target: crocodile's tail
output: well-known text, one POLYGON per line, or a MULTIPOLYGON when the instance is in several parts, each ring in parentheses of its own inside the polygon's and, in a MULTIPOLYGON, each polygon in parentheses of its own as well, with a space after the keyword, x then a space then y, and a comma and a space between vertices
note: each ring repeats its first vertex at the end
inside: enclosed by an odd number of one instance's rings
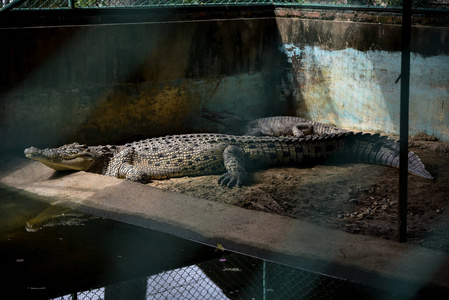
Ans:
MULTIPOLYGON (((399 143, 384 136, 380 136, 379 134, 357 133, 344 133, 345 137, 344 148, 343 152, 348 161, 352 161, 375 164, 386 165, 399 168, 399 143)), ((433 179, 434 177, 426 170, 424 165, 416 154, 412 152, 408 152, 408 172, 415 175, 428 179, 433 179)))

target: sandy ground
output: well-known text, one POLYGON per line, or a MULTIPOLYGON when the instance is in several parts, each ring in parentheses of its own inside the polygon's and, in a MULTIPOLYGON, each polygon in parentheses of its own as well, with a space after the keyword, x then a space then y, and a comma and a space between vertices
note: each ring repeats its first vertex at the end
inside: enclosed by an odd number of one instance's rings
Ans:
MULTIPOLYGON (((221 187, 217 184, 218 176, 185 177, 159 181, 152 181, 149 185, 163 189, 191 195, 213 201, 223 202, 249 209, 258 210, 304 220, 322 226, 357 234, 374 236, 387 239, 397 239, 398 216, 399 174, 398 170, 390 167, 362 164, 346 164, 344 165, 321 165, 310 168, 275 168, 252 173, 249 185, 238 188, 221 187)), ((410 150, 418 154, 429 172, 437 178, 433 181, 409 175, 408 227, 408 241, 432 249, 449 252, 449 211, 448 207, 449 197, 449 143, 438 142, 435 138, 418 134, 410 139, 410 150)))

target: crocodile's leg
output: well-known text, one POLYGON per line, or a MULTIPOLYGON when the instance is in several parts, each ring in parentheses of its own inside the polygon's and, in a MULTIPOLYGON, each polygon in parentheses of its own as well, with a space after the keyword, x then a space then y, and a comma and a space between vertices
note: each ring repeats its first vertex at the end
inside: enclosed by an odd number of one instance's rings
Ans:
POLYGON ((314 126, 308 123, 298 123, 294 125, 293 124, 292 131, 293 135, 297 137, 303 137, 306 135, 312 135, 314 132, 313 127, 314 126))
POLYGON ((252 128, 244 133, 246 134, 244 135, 251 136, 260 136, 264 135, 263 131, 259 128, 252 128))
POLYGON ((137 170, 133 164, 133 158, 136 151, 131 147, 126 147, 119 152, 110 162, 107 170, 105 175, 120 178, 124 178, 131 181, 140 182, 147 182, 146 174, 137 170))
POLYGON ((243 150, 236 146, 230 145, 225 148, 223 154, 224 164, 227 171, 228 172, 224 174, 218 179, 218 183, 229 187, 238 186, 244 185, 247 179, 247 173, 245 169, 245 156, 243 150))
POLYGON ((284 128, 286 129, 274 127, 267 130, 255 127, 256 128, 252 128, 245 133, 245 135, 254 136, 262 136, 267 135, 272 136, 279 135, 288 136, 293 134, 294 136, 299 137, 303 137, 307 135, 312 135, 314 131, 313 129, 313 125, 306 123, 297 123, 292 126, 290 132, 290 128, 284 128))

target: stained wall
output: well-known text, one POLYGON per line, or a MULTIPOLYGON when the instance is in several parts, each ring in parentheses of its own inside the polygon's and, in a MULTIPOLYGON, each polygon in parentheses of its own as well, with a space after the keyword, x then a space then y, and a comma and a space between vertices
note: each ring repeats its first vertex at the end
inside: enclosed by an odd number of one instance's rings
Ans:
MULTIPOLYGON (((298 18, 283 9, 276 20, 283 41, 279 48, 288 58, 289 66, 287 71, 291 92, 291 100, 294 104, 296 115, 339 126, 360 130, 399 133, 400 95, 401 51, 401 25, 392 22, 385 24, 377 22, 357 22, 342 20, 327 20, 298 18)), ((443 140, 449 141, 449 28, 445 27, 414 25, 412 31, 410 89, 410 134, 423 132, 443 140)))
MULTIPOLYGON (((0 40, 5 41, 0 48, 0 145, 2 151, 21 152, 26 146, 53 147, 76 141, 91 144, 111 143, 135 135, 146 137, 188 132, 215 131, 217 126, 202 117, 202 109, 232 113, 250 118, 274 115, 294 115, 353 129, 398 133, 399 128, 400 58, 400 23, 397 18, 378 14, 362 15, 312 12, 296 9, 262 8, 240 9, 198 9, 192 12, 171 12, 163 14, 160 10, 139 15, 129 10, 119 15, 99 14, 84 16, 84 12, 40 12, 32 18, 13 18, 0 24, 0 40), (61 14, 82 14, 63 19, 61 14), (41 23, 18 26, 29 20, 41 23)), ((449 141, 449 28, 444 26, 415 24, 412 33, 410 133, 424 132, 449 141)))
POLYGON ((0 29, 0 39, 7 42, 0 47, 0 56, 6 58, 0 61, 0 104, 1 108, 0 139, 2 148, 21 151, 28 146, 51 147, 76 141, 81 143, 101 144, 119 141, 133 135, 148 137, 170 134, 215 130, 215 125, 202 118, 202 110, 227 111, 257 117, 274 113, 281 114, 284 110, 278 87, 280 70, 276 68, 278 37, 274 19, 257 16, 203 19, 201 14, 182 15, 184 19, 200 19, 195 21, 183 20, 155 21, 149 17, 148 22, 128 23, 17 27, 0 29))

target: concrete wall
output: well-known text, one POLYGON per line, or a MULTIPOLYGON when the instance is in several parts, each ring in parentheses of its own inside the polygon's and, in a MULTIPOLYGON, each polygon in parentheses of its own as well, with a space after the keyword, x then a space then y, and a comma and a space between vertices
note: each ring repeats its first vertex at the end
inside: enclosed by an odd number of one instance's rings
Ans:
MULTIPOLYGON (((287 71, 296 115, 335 125, 362 130, 399 133, 400 95, 400 83, 395 83, 401 71, 401 26, 392 24, 366 23, 302 19, 282 16, 278 16, 277 23, 282 39, 280 50, 287 55, 290 65, 287 71)), ((410 111, 410 134, 424 132, 444 140, 449 141, 449 28, 414 26, 412 32, 410 111)))
POLYGON ((128 24, 16 28, 0 29, 0 40, 5 41, 0 49, 1 62, 0 139, 2 148, 15 150, 30 146, 51 147, 74 141, 93 144, 109 143, 134 134, 149 136, 208 130, 210 124, 202 123, 201 112, 203 108, 220 111, 224 110, 259 117, 275 112, 281 114, 284 109, 279 96, 278 81, 280 70, 275 69, 279 43, 274 19, 256 18, 243 18, 224 20, 176 21, 128 24))
MULTIPOLYGON (((392 24, 358 22, 359 18, 349 19, 320 20, 321 13, 301 14, 300 10, 291 9, 258 15, 256 8, 242 15, 239 7, 225 11, 218 9, 181 14, 153 12, 151 17, 141 13, 137 24, 131 21, 138 15, 129 11, 121 15, 121 22, 109 22, 118 16, 95 14, 82 18, 76 14, 62 26, 49 26, 41 11, 34 19, 42 23, 26 27, 13 27, 14 22, 27 22, 24 16, 0 23, 0 37, 3 42, 0 54, 0 150, 21 152, 26 146, 51 147, 74 141, 91 144, 111 143, 133 134, 153 136, 186 132, 215 130, 201 118, 201 109, 232 112, 250 117, 286 114, 302 116, 319 121, 357 129, 398 133, 400 85, 395 83, 400 71, 400 26, 392 24), (97 24, 81 25, 90 21, 97 24)), ((411 133, 425 132, 449 141, 449 57, 449 28, 416 26, 413 31, 411 111, 411 133)), ((85 12, 51 12, 58 25, 61 13, 81 14, 85 12)), ((383 20, 397 20, 383 16, 383 20)))

